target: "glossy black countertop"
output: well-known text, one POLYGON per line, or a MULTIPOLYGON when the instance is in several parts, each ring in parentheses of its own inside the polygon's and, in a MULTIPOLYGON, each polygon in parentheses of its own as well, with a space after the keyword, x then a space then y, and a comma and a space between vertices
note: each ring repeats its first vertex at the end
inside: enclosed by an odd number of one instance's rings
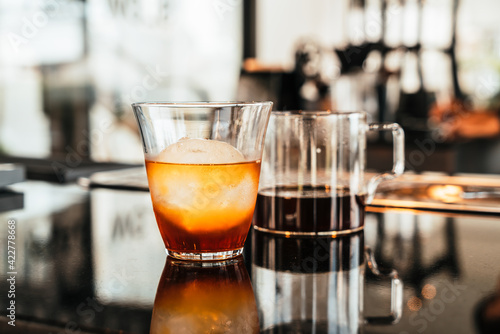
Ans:
POLYGON ((250 231, 243 257, 217 264, 188 263, 167 259, 147 192, 103 189, 86 190, 74 185, 59 185, 43 182, 29 181, 9 187, 11 192, 23 195, 23 208, 3 208, 0 216, 0 333, 150 333, 197 333, 201 332, 272 333, 484 333, 479 329, 490 321, 491 333, 500 333, 498 322, 500 315, 500 215, 369 207, 363 232, 340 238, 286 238, 250 231), (401 284, 394 283, 394 277, 399 277, 401 284), (397 310, 390 318, 391 307, 397 310))

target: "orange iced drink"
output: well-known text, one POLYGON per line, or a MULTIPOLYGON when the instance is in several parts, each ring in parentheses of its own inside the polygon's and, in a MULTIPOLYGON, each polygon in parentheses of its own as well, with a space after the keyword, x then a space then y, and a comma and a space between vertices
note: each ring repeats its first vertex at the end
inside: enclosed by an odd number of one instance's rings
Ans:
POLYGON ((163 150, 154 160, 146 160, 146 166, 153 207, 159 229, 166 247, 170 254, 181 253, 209 253, 234 251, 242 248, 251 225, 257 194, 260 170, 260 161, 246 161, 242 154, 230 145, 222 142, 198 139, 183 139, 163 150))

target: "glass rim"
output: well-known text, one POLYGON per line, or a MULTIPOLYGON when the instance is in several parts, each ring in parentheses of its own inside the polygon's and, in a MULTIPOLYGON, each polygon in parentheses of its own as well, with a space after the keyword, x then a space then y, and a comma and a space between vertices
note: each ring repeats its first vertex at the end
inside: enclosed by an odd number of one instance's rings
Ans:
POLYGON ((320 111, 306 110, 286 110, 284 111, 274 110, 271 112, 271 116, 284 117, 297 117, 302 116, 310 118, 318 117, 333 116, 343 116, 347 117, 355 115, 361 116, 365 116, 368 114, 364 111, 351 111, 329 110, 320 111))
POLYGON ((270 106, 274 103, 271 101, 248 101, 250 102, 242 101, 196 101, 190 102, 184 101, 174 102, 152 101, 150 102, 139 102, 131 103, 132 107, 161 107, 184 108, 205 108, 210 107, 215 108, 230 107, 253 106, 264 105, 268 105, 270 106))

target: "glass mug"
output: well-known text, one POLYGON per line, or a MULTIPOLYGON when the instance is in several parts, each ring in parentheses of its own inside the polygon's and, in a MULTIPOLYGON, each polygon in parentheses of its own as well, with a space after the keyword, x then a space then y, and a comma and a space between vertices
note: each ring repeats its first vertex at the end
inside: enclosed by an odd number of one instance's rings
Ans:
POLYGON ((365 205, 371 202, 379 182, 402 174, 404 170, 404 132, 398 124, 367 124, 367 115, 363 112, 299 111, 282 112, 274 111, 271 116, 266 137, 259 189, 253 225, 256 230, 289 235, 338 235, 360 231, 364 226, 365 205), (394 159, 392 171, 369 178, 365 175, 366 155, 366 140, 367 132, 377 130, 392 131, 394 159))
POLYGON ((242 256, 223 261, 203 262, 181 261, 168 256, 157 290, 152 316, 150 334, 171 333, 259 333, 259 323, 255 298, 249 276, 242 256))
POLYGON ((144 149, 147 176, 155 217, 168 254, 179 259, 192 260, 218 260, 230 258, 241 254, 252 220, 258 187, 263 144, 272 105, 271 102, 232 103, 196 102, 194 103, 136 103, 132 104, 139 127, 144 149))
POLYGON ((252 283, 254 287, 259 315, 261 329, 263 333, 326 333, 357 334, 363 331, 364 324, 383 325, 395 324, 401 319, 403 306, 403 285, 395 269, 383 274, 379 271, 369 248, 365 248, 363 231, 337 237, 293 238, 254 230, 252 236, 253 245, 252 250, 252 283), (390 311, 388 315, 367 316, 364 307, 365 276, 373 275, 377 282, 390 280, 390 311))

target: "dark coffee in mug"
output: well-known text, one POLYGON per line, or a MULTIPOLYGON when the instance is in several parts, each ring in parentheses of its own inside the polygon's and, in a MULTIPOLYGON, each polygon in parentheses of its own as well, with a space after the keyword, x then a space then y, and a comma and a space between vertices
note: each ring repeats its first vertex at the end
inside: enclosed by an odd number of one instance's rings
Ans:
POLYGON ((363 228, 365 212, 365 195, 351 194, 348 188, 342 187, 333 190, 327 186, 282 186, 282 187, 263 189, 259 191, 257 201, 254 218, 254 225, 257 229, 277 231, 284 231, 288 234, 298 233, 303 234, 320 234, 324 231, 331 235, 334 230, 339 234, 352 232, 363 228))
POLYGON ((257 230, 289 236, 313 236, 324 235, 335 236, 360 231, 364 225, 365 207, 372 199, 379 182, 401 175, 404 170, 404 132, 398 124, 368 124, 365 112, 304 111, 272 112, 269 122, 261 165, 261 172, 256 209, 252 226, 257 230), (394 163, 391 171, 369 177, 365 174, 367 141, 368 131, 391 131, 393 135, 394 152, 394 163))

